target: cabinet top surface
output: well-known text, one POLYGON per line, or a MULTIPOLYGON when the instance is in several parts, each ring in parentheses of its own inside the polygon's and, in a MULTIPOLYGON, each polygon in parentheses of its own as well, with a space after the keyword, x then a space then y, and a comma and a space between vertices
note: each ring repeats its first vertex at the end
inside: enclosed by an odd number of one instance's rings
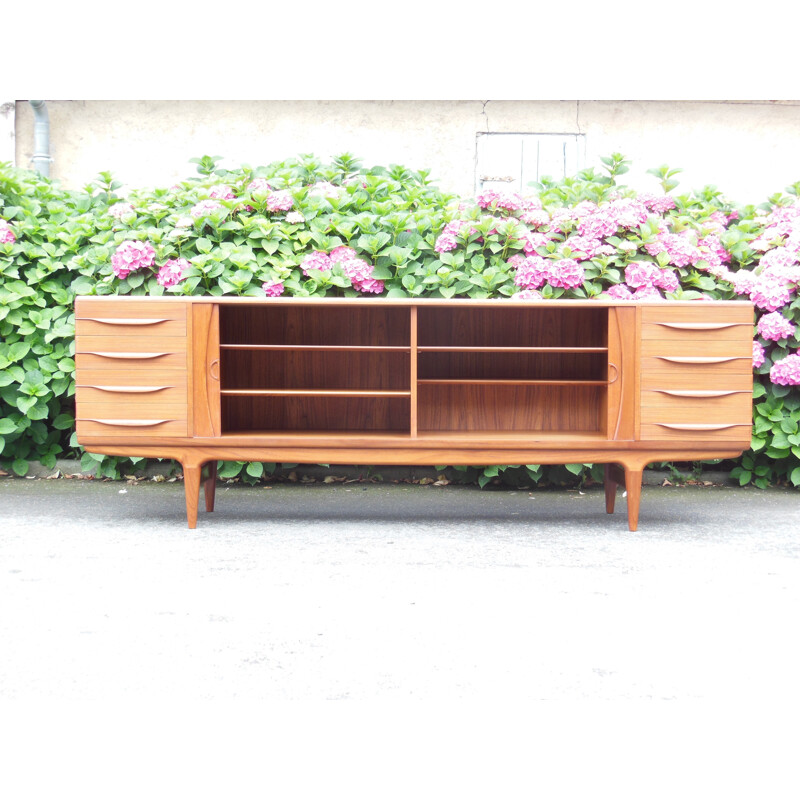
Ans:
POLYGON ((703 308, 738 307, 753 307, 752 302, 743 300, 717 301, 637 301, 600 298, 582 300, 576 299, 518 300, 509 298, 495 299, 447 298, 386 298, 364 297, 353 298, 331 297, 290 297, 268 298, 232 296, 155 296, 105 295, 101 296, 79 296, 75 299, 81 303, 105 302, 109 301, 131 303, 141 302, 154 303, 210 303, 224 305, 336 305, 401 307, 422 306, 461 306, 484 307, 530 307, 534 308, 553 307, 681 307, 697 308, 700 313, 703 308))

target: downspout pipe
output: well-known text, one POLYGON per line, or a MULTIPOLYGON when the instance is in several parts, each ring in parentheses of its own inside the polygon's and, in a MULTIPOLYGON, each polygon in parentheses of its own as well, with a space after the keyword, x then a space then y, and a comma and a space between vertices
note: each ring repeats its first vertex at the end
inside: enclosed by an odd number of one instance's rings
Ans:
POLYGON ((46 178, 50 178, 50 164, 52 160, 50 156, 50 129, 48 112, 44 100, 28 100, 34 112, 34 154, 31 159, 35 169, 39 174, 46 178))

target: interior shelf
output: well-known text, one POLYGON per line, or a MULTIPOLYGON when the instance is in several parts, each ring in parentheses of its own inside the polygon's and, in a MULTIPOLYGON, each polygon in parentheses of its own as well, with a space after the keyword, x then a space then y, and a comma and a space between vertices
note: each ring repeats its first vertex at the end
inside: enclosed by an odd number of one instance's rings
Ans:
POLYGON ((609 386, 609 381, 592 380, 524 379, 502 379, 480 378, 426 378, 417 380, 418 385, 445 385, 450 384, 473 385, 527 386, 609 386))
POLYGON ((420 346, 416 349, 421 353, 496 353, 500 354, 509 353, 608 353, 608 347, 548 347, 526 346, 492 347, 438 346, 420 346))
POLYGON ((334 352, 338 351, 371 352, 410 352, 410 346, 387 346, 365 345, 311 345, 263 344, 250 344, 238 343, 236 344, 220 344, 220 350, 282 351, 318 351, 322 352, 329 351, 334 352))
POLYGON ((360 390, 352 389, 317 389, 283 388, 281 389, 224 389, 219 392, 224 397, 228 396, 251 397, 276 397, 287 396, 310 397, 372 397, 376 398, 403 397, 411 397, 411 391, 360 390))

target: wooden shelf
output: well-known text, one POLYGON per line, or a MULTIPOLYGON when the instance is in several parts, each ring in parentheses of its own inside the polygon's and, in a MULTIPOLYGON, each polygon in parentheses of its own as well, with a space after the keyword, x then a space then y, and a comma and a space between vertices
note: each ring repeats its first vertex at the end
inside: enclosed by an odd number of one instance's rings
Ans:
POLYGON ((293 344, 230 344, 220 344, 220 350, 280 351, 318 351, 322 352, 327 351, 403 352, 408 354, 411 350, 410 346, 385 346, 363 345, 329 345, 293 344))
POLYGON ((349 389, 301 389, 285 388, 283 389, 223 389, 219 391, 222 396, 255 397, 282 397, 286 396, 309 397, 356 397, 363 398, 367 397, 382 398, 411 397, 411 390, 371 390, 349 389))
POLYGON ((580 346, 572 347, 503 346, 495 347, 491 346, 481 347, 459 346, 420 346, 416 349, 421 353, 429 352, 444 353, 450 352, 455 353, 530 353, 534 354, 541 353, 608 353, 608 347, 584 347, 580 346))
POLYGON ((484 385, 507 386, 608 386, 610 381, 561 379, 495 379, 473 378, 426 378, 417 380, 417 384, 432 385, 484 385))

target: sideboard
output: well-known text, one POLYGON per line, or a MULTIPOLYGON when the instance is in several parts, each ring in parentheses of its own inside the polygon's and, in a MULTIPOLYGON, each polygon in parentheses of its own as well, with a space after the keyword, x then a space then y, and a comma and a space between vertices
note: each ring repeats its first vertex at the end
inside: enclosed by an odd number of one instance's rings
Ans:
POLYGON ((183 466, 188 526, 196 527, 201 482, 208 512, 214 509, 217 460, 390 465, 456 465, 604 463, 606 511, 612 514, 618 485, 626 488, 629 530, 637 530, 643 468, 652 462, 733 458, 749 447, 751 434, 753 306, 746 302, 531 301, 495 300, 96 296, 76 299, 76 421, 78 442, 90 452, 114 455, 171 458, 183 466))

